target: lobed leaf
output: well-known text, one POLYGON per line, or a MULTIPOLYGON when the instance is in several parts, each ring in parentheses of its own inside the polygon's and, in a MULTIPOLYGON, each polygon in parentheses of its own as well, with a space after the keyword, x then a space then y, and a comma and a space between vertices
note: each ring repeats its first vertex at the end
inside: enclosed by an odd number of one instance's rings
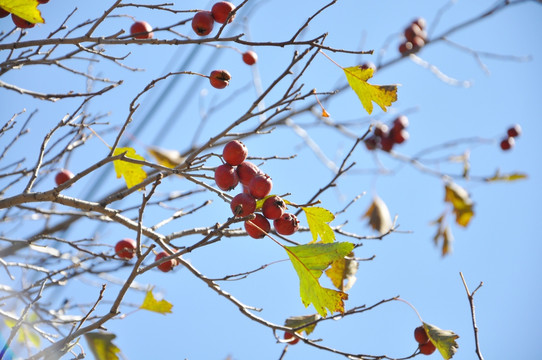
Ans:
POLYGON ((38 4, 39 4, 37 0, 0 0, 0 7, 9 12, 19 17, 32 23, 44 23, 44 19, 42 18, 41 13, 37 8, 38 4))
POLYGON ((358 66, 352 66, 354 67, 343 68, 348 82, 350 86, 358 96, 363 106, 368 113, 371 114, 373 109, 372 101, 379 105, 384 112, 387 112, 387 107, 397 100, 397 85, 389 85, 379 86, 370 84, 366 81, 373 76, 374 69, 370 68, 364 69, 358 66))
POLYGON ((154 294, 153 296, 152 290, 148 290, 146 294, 145 298, 142 305, 141 304, 140 309, 156 312, 164 315, 167 313, 172 313, 171 309, 172 309, 173 305, 167 301, 163 299, 159 301, 155 299, 154 294))
MULTIPOLYGON (((140 183, 147 178, 147 174, 142 168, 143 165, 137 164, 132 163, 121 160, 114 160, 114 166, 117 177, 118 178, 124 177, 126 183, 128 188, 130 188, 140 183)), ((113 156, 115 156, 124 153, 127 158, 144 161, 145 160, 142 156, 138 155, 134 149, 129 147, 119 147, 114 150, 113 156)))
POLYGON ((329 277, 333 284, 336 288, 342 291, 347 291, 353 286, 356 281, 356 274, 359 266, 358 262, 353 259, 354 253, 352 252, 347 256, 337 260, 333 261, 330 268, 325 271, 326 275, 329 277), (346 280, 346 284, 344 283, 346 280))
POLYGON ((331 243, 335 241, 335 236, 334 232, 328 223, 335 219, 335 216, 328 210, 324 208, 320 207, 302 207, 303 210, 306 216, 309 228, 313 238, 312 242, 316 242, 319 235, 323 243, 331 243))
POLYGON ((423 325, 426 332, 431 341, 439 351, 445 360, 451 359, 456 352, 459 347, 455 340, 460 337, 451 330, 443 330, 433 325, 424 322, 423 325))
POLYGON ((110 333, 96 332, 91 332, 84 335, 87 342, 91 351, 94 355, 97 360, 117 360, 120 358, 116 355, 121 351, 118 347, 112 343, 112 340, 116 338, 116 335, 110 333))

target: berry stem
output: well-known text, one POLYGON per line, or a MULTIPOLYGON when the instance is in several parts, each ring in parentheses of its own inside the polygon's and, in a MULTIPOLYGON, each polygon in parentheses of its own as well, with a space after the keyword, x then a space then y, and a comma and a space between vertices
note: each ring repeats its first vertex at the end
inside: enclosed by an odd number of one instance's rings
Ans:
POLYGON ((424 322, 416 308, 409 302, 406 300, 399 297, 394 299, 395 300, 403 302, 412 308, 416 313, 419 319, 423 324, 424 322))

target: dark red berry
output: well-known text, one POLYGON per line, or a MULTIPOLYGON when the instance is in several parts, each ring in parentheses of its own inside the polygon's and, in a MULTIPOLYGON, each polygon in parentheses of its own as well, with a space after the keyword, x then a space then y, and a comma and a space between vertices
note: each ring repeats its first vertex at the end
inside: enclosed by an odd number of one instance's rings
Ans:
POLYGON ((196 34, 200 36, 204 36, 210 34, 213 29, 214 24, 214 20, 212 15, 210 11, 200 11, 195 14, 192 20, 192 27, 196 34))
POLYGON ((398 129, 404 129, 408 127, 409 123, 407 116, 403 115, 401 115, 394 119, 393 124, 393 128, 398 129))
POLYGON ((49 2, 49 0, 38 0, 38 3, 41 4, 45 4, 49 2))
POLYGON ((420 353, 424 354, 425 355, 429 355, 433 353, 436 349, 435 345, 430 341, 428 341, 428 342, 424 344, 420 344, 419 347, 420 353))
POLYGON ((413 46, 411 42, 407 41, 400 44, 398 49, 399 51, 402 55, 406 55, 412 52, 413 46))
POLYGON ((234 189, 238 185, 239 181, 236 170, 234 167, 228 164, 222 164, 215 169, 214 175, 215 181, 218 187, 222 190, 228 191, 234 189))
POLYGON ((257 175, 253 177, 249 184, 249 190, 251 195, 257 199, 261 199, 270 194, 272 187, 272 181, 269 175, 265 174, 261 175, 257 175))
POLYGON ((130 34, 136 39, 151 39, 153 36, 152 28, 151 25, 144 21, 135 21, 131 26, 130 30, 130 34))
POLYGON ((242 56, 243 62, 248 65, 253 65, 257 62, 258 58, 257 54, 253 51, 251 50, 249 50, 242 54, 242 56))
POLYGON ((425 30, 426 26, 426 21, 425 19, 420 17, 420 18, 415 19, 412 23, 417 25, 423 30, 425 30))
POLYGON ((265 237, 266 234, 270 232, 271 226, 269 222, 262 214, 256 213, 254 219, 245 221, 244 226, 247 233, 250 236, 257 239, 265 237))
POLYGON ((390 132, 389 138, 393 138, 392 139, 395 144, 401 144, 409 138, 409 133, 404 129, 397 129, 393 128, 390 132))
POLYGON ((298 343, 299 342, 299 338, 295 337, 291 332, 285 332, 284 335, 284 339, 287 340, 291 340, 287 342, 290 345, 294 345, 298 343))
POLYGON ((394 145, 395 144, 394 139, 389 136, 384 136, 386 137, 382 137, 380 143, 380 148, 385 151, 387 152, 391 151, 394 145))
MULTIPOLYGON (((176 259, 171 259, 161 263, 157 266, 159 270, 163 271, 164 272, 168 272, 172 270, 178 263, 176 259)), ((155 261, 158 261, 163 258, 169 256, 169 254, 164 251, 158 253, 155 258, 155 261)))
MULTIPOLYGON (((212 15, 215 21, 221 24, 224 24, 228 18, 230 14, 236 7, 230 2, 225 1, 221 1, 214 4, 211 10, 212 15)), ((228 23, 232 22, 235 16, 235 14, 229 18, 228 23)))
POLYGON ((218 89, 222 89, 229 85, 229 81, 231 80, 231 76, 229 72, 225 70, 213 70, 210 75, 209 78, 210 82, 212 86, 218 89))
POLYGON ((286 210, 286 205, 283 199, 275 195, 270 197, 265 200, 262 206, 262 212, 265 217, 271 220, 274 220, 279 218, 283 215, 286 210))
POLYGON ((11 14, 12 20, 15 25, 16 26, 20 28, 31 28, 35 26, 35 24, 23 19, 18 16, 14 14, 11 14))
POLYGON ((414 331, 414 337, 416 341, 420 344, 424 344, 428 342, 429 340, 429 338, 423 326, 418 326, 414 331))
POLYGON ((508 136, 511 137, 517 137, 520 135, 521 135, 522 130, 520 125, 518 124, 516 124, 508 129, 507 132, 508 136))
POLYGON ((284 235, 290 235, 296 232, 299 228, 299 224, 295 214, 285 213, 279 218, 274 220, 273 224, 275 229, 279 234, 284 235))
POLYGON ((70 171, 66 169, 62 169, 55 177, 55 182, 57 186, 58 186, 73 178, 74 174, 70 171))
POLYGON ((363 64, 359 67, 363 70, 369 69, 373 69, 373 72, 376 71, 376 65, 374 63, 370 62, 367 62, 363 64))
POLYGON ((254 176, 263 174, 263 173, 257 166, 250 162, 246 161, 243 162, 237 166, 236 170, 240 181, 243 185, 248 186, 249 186, 250 182, 254 176))
POLYGON ((230 204, 231 209, 233 213, 236 217, 242 217, 247 216, 251 214, 255 211, 256 207, 256 200, 251 195, 244 193, 240 193, 235 196, 232 200, 230 204))
POLYGON ((500 146, 502 150, 506 151, 511 149, 515 145, 515 141, 513 137, 507 137, 500 142, 500 146))
POLYGON ((10 13, 2 8, 0 6, 0 18, 3 18, 9 15, 10 13))
POLYGON ((378 142, 377 138, 374 136, 373 136, 366 138, 364 141, 365 145, 368 150, 374 150, 377 148, 378 142))
POLYGON ((246 158, 248 154, 248 151, 246 147, 242 142, 237 140, 234 140, 229 142, 224 146, 222 155, 224 160, 229 164, 233 166, 236 166, 242 163, 246 158))
POLYGON ((134 257, 137 244, 135 240, 130 238, 126 238, 117 242, 115 246, 115 252, 117 256, 123 259, 130 259, 134 257))
POLYGON ((379 123, 375 125, 374 131, 374 135, 378 137, 383 137, 387 136, 389 129, 387 125, 385 124, 379 123))
POLYGON ((404 35, 408 42, 409 40, 411 43, 415 36, 425 37, 425 35, 423 31, 417 24, 413 23, 408 27, 404 30, 404 35))

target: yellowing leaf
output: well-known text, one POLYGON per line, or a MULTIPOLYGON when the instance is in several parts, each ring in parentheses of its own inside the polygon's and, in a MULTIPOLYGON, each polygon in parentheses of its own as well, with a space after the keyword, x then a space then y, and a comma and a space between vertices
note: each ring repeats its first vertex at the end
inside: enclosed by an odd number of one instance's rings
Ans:
POLYGON ((386 85, 382 86, 370 84, 366 81, 371 78, 374 71, 371 67, 364 69, 358 66, 352 66, 354 67, 343 68, 348 82, 350 86, 358 96, 363 106, 368 113, 371 114, 373 109, 373 101, 380 106, 383 111, 387 113, 387 107, 397 100, 397 85, 386 85))
POLYGON ((459 347, 455 340, 460 337, 451 330, 443 330, 433 325, 424 322, 423 325, 425 330, 431 341, 436 347, 439 351, 445 360, 451 359, 456 352, 459 347))
POLYGON ((142 305, 141 304, 140 309, 156 312, 161 314, 172 313, 171 309, 173 305, 167 301, 163 299, 159 301, 156 300, 151 289, 146 294, 145 298, 142 305))
POLYGON ((161 165, 170 168, 174 168, 183 163, 185 158, 181 156, 180 152, 173 150, 162 149, 153 147, 147 149, 150 155, 161 165))
POLYGON ((454 183, 447 183, 445 186, 445 201, 451 203, 453 206, 456 217, 456 221, 460 226, 466 227, 474 214, 473 209, 474 205, 468 194, 466 190, 454 183))
POLYGON ((366 212, 361 218, 369 217, 369 223, 371 227, 375 230, 377 230, 380 234, 384 234, 390 230, 392 226, 392 222, 390 213, 387 206, 381 198, 377 196, 375 196, 369 208, 366 212))
POLYGON ((92 332, 84 335, 90 349, 94 355, 97 360, 117 360, 120 358, 116 355, 121 351, 118 347, 112 343, 112 340, 116 338, 116 335, 108 333, 98 332, 92 332))
POLYGON ((442 237, 442 245, 441 250, 442 256, 445 256, 452 252, 452 245, 454 238, 452 234, 450 226, 446 223, 445 218, 445 213, 432 223, 438 225, 438 229, 436 234, 433 239, 437 247, 442 237))
POLYGON ((334 232, 328 223, 334 220, 335 216, 331 212, 324 208, 320 207, 302 207, 303 210, 307 218, 308 225, 313 238, 312 242, 316 242, 319 235, 323 243, 331 243, 335 240, 335 236, 334 232))
MULTIPOLYGON (((146 172, 142 169, 142 165, 132 163, 121 160, 114 160, 114 167, 118 178, 124 177, 128 188, 130 188, 142 182, 147 176, 146 172)), ((118 154, 127 153, 124 155, 128 158, 144 161, 145 160, 142 156, 138 155, 134 149, 129 147, 119 147, 114 150, 113 156, 120 155, 118 154)))
POLYGON ((44 19, 42 18, 41 13, 37 8, 38 4, 38 0, 0 0, 0 7, 9 12, 32 23, 44 23, 44 19))
POLYGON ((325 271, 326 275, 330 278, 334 286, 338 289, 342 291, 346 291, 350 289, 354 284, 356 280, 356 274, 359 266, 358 262, 353 259, 355 253, 351 253, 346 257, 333 261, 330 268, 325 271), (346 281, 346 284, 343 282, 346 281))
MULTIPOLYGON (((41 339, 37 333, 29 326, 23 323, 18 330, 17 337, 17 341, 27 346, 31 343, 35 348, 39 348, 41 344, 41 339)), ((30 322, 34 322, 39 320, 38 316, 33 312, 28 315, 26 321, 30 322)), ((5 319, 4 322, 8 327, 12 328, 18 323, 10 319, 5 319)))
POLYGON ((343 292, 325 288, 320 285, 318 280, 325 269, 334 261, 342 258, 348 254, 353 250, 353 244, 346 242, 325 244, 319 243, 302 245, 290 247, 284 246, 300 280, 300 294, 303 304, 307 307, 312 303, 319 314, 324 317, 327 315, 327 311, 334 312, 344 312, 344 300, 348 298, 347 294, 343 292))
POLYGON ((313 315, 295 316, 290 317, 285 320, 285 326, 292 328, 298 328, 307 324, 312 323, 309 325, 304 327, 296 332, 300 333, 304 332, 308 335, 313 332, 316 325, 315 321, 319 320, 321 318, 319 314, 311 314, 313 315))
POLYGON ((496 171, 495 175, 491 177, 485 179, 485 181, 489 182, 494 181, 513 181, 525 179, 527 178, 527 175, 522 173, 501 174, 500 173, 499 171, 496 171))

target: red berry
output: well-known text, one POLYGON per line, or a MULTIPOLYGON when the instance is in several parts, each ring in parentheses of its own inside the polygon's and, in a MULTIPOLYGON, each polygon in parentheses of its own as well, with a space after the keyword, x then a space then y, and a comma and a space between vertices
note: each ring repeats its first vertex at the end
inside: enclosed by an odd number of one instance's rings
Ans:
POLYGON ((420 17, 420 18, 415 19, 412 23, 417 25, 423 30, 425 30, 426 26, 426 21, 425 19, 420 17))
POLYGON ((363 70, 370 69, 368 68, 373 69, 373 72, 376 71, 376 65, 374 63, 370 62, 367 62, 363 64, 359 67, 363 70))
POLYGON ((429 338, 423 326, 418 326, 420 327, 415 328, 414 333, 414 337, 416 341, 420 344, 424 344, 428 342, 429 340, 429 338))
POLYGON ((151 39, 153 36, 152 28, 151 25, 144 21, 137 21, 132 24, 132 25, 130 29, 130 34, 136 39, 151 39))
POLYGON ((387 152, 391 151, 395 143, 393 138, 390 136, 386 136, 382 138, 381 137, 380 145, 381 149, 387 152))
POLYGON ((435 345, 430 341, 428 341, 428 342, 424 344, 420 344, 419 347, 420 353, 424 354, 425 355, 429 355, 433 353, 436 349, 435 345))
POLYGON ((365 139, 364 141, 365 145, 368 150, 373 150, 377 148, 378 142, 376 137, 375 136, 371 136, 371 137, 365 139))
POLYGON ((400 44, 398 49, 399 51, 402 55, 406 55, 412 52, 413 46, 411 42, 407 41, 400 44))
POLYGON ((237 140, 233 140, 228 143, 224 146, 222 155, 224 160, 229 164, 233 166, 236 166, 242 163, 246 158, 248 154, 248 151, 245 145, 241 142, 237 140))
POLYGON ((222 164, 215 169, 214 175, 215 181, 218 187, 222 190, 228 191, 233 189, 237 186, 239 182, 239 177, 238 179, 237 173, 234 167, 228 164, 222 164))
POLYGON ((406 130, 402 129, 397 129, 393 128, 389 136, 393 141, 396 144, 401 144, 409 138, 409 134, 406 130))
POLYGON ((407 116, 403 115, 399 115, 393 122, 393 128, 400 129, 404 129, 408 127, 409 123, 407 116))
MULTIPOLYGON (((169 260, 161 263, 157 266, 159 270, 163 271, 164 272, 168 272, 172 270, 178 263, 176 259, 171 259, 169 260)), ((158 261, 163 258, 169 256, 169 254, 164 251, 158 253, 155 258, 155 261, 158 261)))
POLYGON ((297 344, 299 342, 299 338, 295 337, 291 332, 285 332, 284 335, 284 339, 286 340, 290 340, 287 344, 293 345, 297 344), (291 340, 289 339, 293 339, 291 340))
POLYGON ((508 129, 507 131, 507 135, 510 137, 517 137, 521 134, 522 130, 520 125, 518 124, 516 124, 508 129))
POLYGON ((230 204, 231 209, 233 213, 236 217, 242 217, 247 216, 251 214, 255 211, 256 207, 256 201, 251 195, 244 193, 238 193, 232 200, 230 204))
POLYGON ((258 58, 257 54, 254 51, 250 50, 242 54, 242 58, 245 64, 249 65, 253 65, 257 62, 258 58))
POLYGON ((135 240, 130 238, 126 238, 117 242, 115 246, 115 252, 117 256, 123 259, 130 259, 134 257, 137 244, 135 240))
POLYGON ((8 16, 10 13, 2 8, 0 6, 0 18, 2 18, 8 16))
POLYGON ((263 214, 267 219, 274 220, 279 218, 283 215, 286 210, 286 205, 283 199, 275 195, 268 198, 263 202, 262 209, 263 214))
POLYGON ((31 28, 35 26, 35 24, 30 22, 26 20, 21 18, 14 14, 11 14, 12 20, 15 25, 16 26, 20 28, 31 28))
POLYGON ((411 42, 412 44, 412 51, 417 51, 422 47, 425 45, 425 41, 422 37, 418 36, 415 36, 411 42))
POLYGON ((65 169, 62 169, 55 177, 55 182, 57 186, 58 186, 73 178, 74 174, 70 171, 65 169))
POLYGON ((389 129, 387 125, 385 124, 379 123, 375 125, 374 134, 375 136, 379 137, 383 137, 387 136, 389 129))
POLYGON ((407 27, 404 31, 404 35, 407 40, 408 41, 412 42, 415 36, 419 36, 423 38, 426 36, 422 29, 416 24, 414 23, 407 27))
POLYGON ((222 89, 229 85, 229 80, 231 80, 231 76, 228 71, 224 70, 213 70, 210 75, 209 79, 212 86, 218 89, 222 89))
MULTIPOLYGON (((214 4, 211 10, 212 16, 216 22, 221 23, 219 24, 224 24, 228 18, 230 14, 236 7, 230 2, 225 1, 221 1, 214 4)), ((235 16, 235 14, 229 18, 228 23, 232 22, 235 16)))
POLYGON ((268 220, 262 215, 257 213, 255 219, 245 221, 244 226, 247 233, 250 236, 257 239, 265 237, 266 234, 270 232, 271 226, 268 220))
POLYGON ((261 199, 268 195, 271 191, 272 187, 272 181, 269 175, 265 174, 261 175, 258 175, 252 178, 249 185, 250 194, 257 199, 261 199))
POLYGON ((214 20, 212 15, 210 11, 200 11, 195 14, 192 20, 192 27, 196 34, 200 36, 204 36, 210 34, 213 29, 214 24, 214 20))
POLYGON ((49 0, 38 0, 38 3, 41 4, 45 4, 49 2, 49 0))
POLYGON ((275 229, 279 234, 284 235, 290 235, 294 233, 298 230, 299 226, 298 220, 294 214, 285 213, 279 218, 274 220, 273 224, 275 229))
POLYGON ((243 185, 248 186, 253 177, 263 174, 263 173, 257 166, 252 163, 247 161, 243 161, 242 163, 237 166, 236 170, 240 181, 243 185))
POLYGON ((515 141, 513 137, 508 137, 504 139, 503 139, 500 144, 501 149, 505 151, 509 150, 515 145, 515 141))

